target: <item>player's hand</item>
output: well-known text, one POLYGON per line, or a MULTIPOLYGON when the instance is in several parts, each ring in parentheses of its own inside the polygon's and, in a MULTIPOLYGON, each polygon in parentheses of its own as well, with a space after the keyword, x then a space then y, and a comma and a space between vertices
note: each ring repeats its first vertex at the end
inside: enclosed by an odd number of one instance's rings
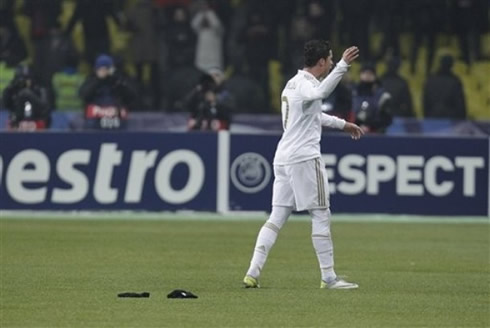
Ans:
POLYGON ((342 58, 349 66, 356 58, 360 57, 359 56, 359 50, 357 47, 353 46, 344 51, 342 58))
POLYGON ((348 133, 350 134, 352 139, 356 140, 360 139, 363 134, 364 136, 364 131, 357 125, 353 123, 347 122, 346 122, 343 130, 348 133))

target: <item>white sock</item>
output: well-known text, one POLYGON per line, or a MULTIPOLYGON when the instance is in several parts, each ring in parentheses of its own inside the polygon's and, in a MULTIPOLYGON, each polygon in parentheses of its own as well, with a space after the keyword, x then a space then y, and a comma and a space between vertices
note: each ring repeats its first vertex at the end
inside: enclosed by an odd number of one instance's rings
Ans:
POLYGON ((316 209, 309 212, 312 218, 312 241, 318 260, 321 272, 321 277, 323 281, 328 282, 336 278, 334 267, 333 244, 330 231, 330 209, 316 209))
POLYGON ((270 250, 276 241, 279 231, 287 220, 292 211, 292 208, 286 207, 273 206, 272 211, 269 218, 259 231, 253 255, 247 275, 258 278, 265 263, 270 250))

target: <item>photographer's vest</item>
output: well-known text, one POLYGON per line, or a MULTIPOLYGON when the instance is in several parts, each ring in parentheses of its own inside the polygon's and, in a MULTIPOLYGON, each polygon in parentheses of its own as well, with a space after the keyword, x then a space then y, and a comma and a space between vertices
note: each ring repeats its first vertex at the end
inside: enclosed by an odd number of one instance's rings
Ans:
POLYGON ((56 94, 56 106, 57 110, 61 111, 70 110, 76 110, 78 111, 83 108, 82 102, 78 94, 78 91, 84 79, 82 75, 78 73, 70 74, 62 72, 54 74, 53 79, 53 86, 55 90, 56 94))
POLYGON ((359 95, 356 89, 352 101, 352 108, 354 113, 358 118, 362 117, 361 121, 369 122, 378 115, 380 99, 385 92, 385 89, 379 86, 373 93, 365 95, 359 95))
POLYGON ((8 67, 4 62, 0 62, 0 98, 2 97, 4 89, 5 89, 14 78, 15 74, 15 69, 11 68, 8 67))

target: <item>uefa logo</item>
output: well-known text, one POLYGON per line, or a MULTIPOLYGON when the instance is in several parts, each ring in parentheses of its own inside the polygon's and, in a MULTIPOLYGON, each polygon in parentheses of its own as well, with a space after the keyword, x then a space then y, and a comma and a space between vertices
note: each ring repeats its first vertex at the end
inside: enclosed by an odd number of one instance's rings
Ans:
POLYGON ((255 193, 264 189, 270 181, 271 175, 271 168, 269 163, 262 155, 251 152, 243 153, 234 160, 231 166, 231 178, 232 182, 236 188, 245 193, 255 193))

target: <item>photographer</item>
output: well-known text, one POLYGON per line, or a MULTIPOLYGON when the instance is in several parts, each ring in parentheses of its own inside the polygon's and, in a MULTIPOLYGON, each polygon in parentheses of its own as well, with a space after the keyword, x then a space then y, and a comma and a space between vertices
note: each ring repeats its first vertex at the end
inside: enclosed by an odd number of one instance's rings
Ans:
POLYGON ((352 102, 353 110, 355 117, 355 123, 361 127, 367 133, 384 133, 392 121, 392 97, 383 87, 377 77, 374 66, 368 64, 362 67, 360 73, 360 83, 354 88, 352 102))
POLYGON ((124 129, 127 125, 127 119, 129 107, 136 98, 136 90, 127 77, 121 73, 117 72, 112 57, 105 55, 100 55, 96 60, 94 73, 86 79, 80 88, 79 94, 84 103, 86 128, 91 129, 124 129))
POLYGON ((30 68, 26 66, 19 66, 16 71, 14 78, 4 91, 3 96, 4 105, 9 111, 9 119, 8 128, 13 130, 24 131, 30 131, 43 130, 49 127, 50 123, 50 108, 48 100, 48 92, 34 82, 30 68))
POLYGON ((215 70, 210 70, 208 74, 204 74, 200 79, 198 84, 187 96, 185 102, 185 107, 191 114, 188 124, 188 130, 210 130, 214 131, 225 130, 229 130, 231 118, 231 113, 234 107, 234 100, 232 94, 224 87, 224 78, 223 73, 217 69, 215 70))

